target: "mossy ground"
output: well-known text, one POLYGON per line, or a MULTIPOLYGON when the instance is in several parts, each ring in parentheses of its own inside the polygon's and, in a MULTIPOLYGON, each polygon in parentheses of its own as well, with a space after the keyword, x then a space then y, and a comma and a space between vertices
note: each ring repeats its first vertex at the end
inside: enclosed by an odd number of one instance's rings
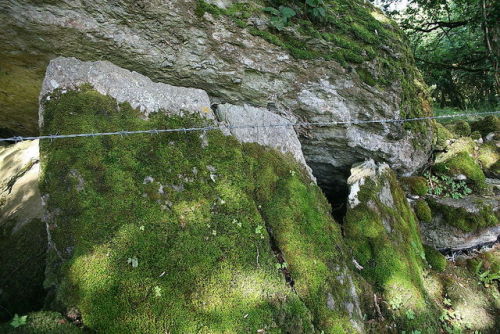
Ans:
POLYGON ((423 286, 423 273, 426 266, 424 250, 420 238, 417 220, 411 208, 406 200, 405 195, 392 171, 387 171, 376 181, 369 179, 361 188, 357 196, 362 203, 351 209, 348 209, 344 225, 344 233, 353 251, 353 256, 363 268, 360 273, 383 297, 386 314, 396 326, 399 331, 420 330, 424 333, 436 333, 439 329, 437 308, 431 300, 423 286), (388 206, 378 197, 383 187, 389 187, 393 200, 393 205, 388 206))
POLYGON ((27 314, 26 322, 27 323, 19 327, 15 328, 8 323, 0 324, 0 333, 5 334, 71 334, 82 333, 82 330, 68 322, 62 315, 56 312, 44 311, 40 311, 27 314))
MULTIPOLYGON (((84 324, 94 330, 110 333, 168 332, 173 333, 241 333, 262 330, 272 333, 323 331, 327 333, 353 332, 351 318, 342 303, 350 298, 349 289, 337 281, 337 276, 346 274, 340 230, 329 214, 330 207, 318 187, 309 181, 306 174, 292 158, 254 144, 243 144, 214 130, 206 134, 209 144, 205 147, 199 133, 180 133, 71 139, 42 143, 41 152, 43 161, 42 192, 50 194, 48 208, 56 214, 49 228, 57 250, 51 257, 64 259, 62 266, 47 282, 57 287, 56 301, 66 306, 75 306, 81 311, 84 324), (336 302, 333 309, 326 307, 329 293, 336 302)), ((79 92, 71 92, 52 98, 46 106, 44 133, 69 133, 191 126, 201 123, 196 119, 168 117, 162 114, 154 114, 149 121, 141 120, 135 110, 84 86, 79 92)))

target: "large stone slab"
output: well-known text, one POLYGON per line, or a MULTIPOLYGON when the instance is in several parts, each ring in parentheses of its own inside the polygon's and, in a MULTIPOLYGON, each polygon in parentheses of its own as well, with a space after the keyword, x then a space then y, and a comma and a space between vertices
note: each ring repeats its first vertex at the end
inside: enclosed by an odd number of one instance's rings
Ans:
MULTIPOLYGON (((215 119, 210 106, 210 101, 207 93, 201 89, 178 87, 155 82, 145 76, 133 71, 126 70, 107 61, 84 62, 74 58, 66 58, 60 57, 51 61, 48 66, 40 95, 41 100, 56 89, 66 90, 74 89, 83 84, 89 84, 100 93, 115 98, 119 103, 126 102, 130 103, 133 108, 138 108, 146 118, 151 113, 162 111, 171 114, 181 116, 185 113, 197 114, 208 119, 215 119)), ((39 116, 40 125, 43 125, 43 104, 41 104, 39 116)))
POLYGON ((283 153, 289 153, 306 168, 312 179, 314 179, 311 169, 308 167, 302 152, 301 144, 293 127, 294 122, 281 116, 271 112, 263 108, 258 108, 246 105, 242 106, 237 106, 229 104, 222 104, 217 106, 216 115, 220 121, 227 124, 229 132, 242 142, 254 142, 266 146, 274 148, 283 153), (254 125, 250 128, 248 125, 254 125))

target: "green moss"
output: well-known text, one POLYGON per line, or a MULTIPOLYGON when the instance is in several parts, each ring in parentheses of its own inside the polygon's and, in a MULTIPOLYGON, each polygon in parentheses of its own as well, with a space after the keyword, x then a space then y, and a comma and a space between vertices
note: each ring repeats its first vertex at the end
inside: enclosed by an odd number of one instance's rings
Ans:
POLYGON ((426 259, 430 266, 435 270, 441 272, 445 270, 447 265, 447 261, 445 257, 437 250, 434 248, 430 246, 424 245, 424 248, 426 259))
POLYGON ((403 177, 401 180, 404 187, 412 194, 420 196, 424 196, 428 193, 429 189, 429 187, 425 178, 420 176, 413 176, 409 177, 403 177))
POLYGON ((483 170, 498 174, 500 174, 500 170, 498 164, 500 157, 498 150, 495 143, 487 143, 480 146, 477 158, 481 165, 483 170))
POLYGON ((499 217, 493 210, 491 206, 484 204, 480 202, 476 203, 479 207, 479 212, 475 213, 468 213, 465 209, 441 204, 433 200, 428 201, 434 215, 443 215, 443 222, 447 224, 455 227, 465 232, 473 232, 488 227, 497 225, 499 222, 499 217))
POLYGON ((478 131, 472 131, 470 137, 474 140, 478 140, 482 138, 480 137, 482 137, 480 132, 478 131))
POLYGON ((487 187, 485 181, 485 176, 481 168, 470 155, 466 152, 459 152, 452 157, 445 161, 435 164, 433 168, 435 172, 440 173, 451 176, 462 174, 466 176, 470 180, 473 182, 473 186, 475 190, 480 192, 484 191, 487 187))
POLYGON ((471 123, 471 129, 474 131, 479 131, 483 137, 487 136, 488 134, 492 132, 496 132, 500 131, 500 118, 497 116, 493 115, 489 115, 477 121, 471 123))
POLYGON ((471 133, 471 128, 468 122, 463 120, 462 120, 455 122, 453 125, 453 132, 459 136, 464 137, 469 136, 471 133))
MULTIPOLYGON (((314 328, 329 333, 352 332, 351 317, 339 301, 332 311, 326 304, 329 294, 337 301, 350 299, 348 282, 338 283, 337 276, 346 274, 340 229, 329 215, 330 207, 317 186, 311 183, 293 158, 255 144, 243 144, 217 131, 207 133, 209 145, 204 147, 197 133, 104 137, 42 142, 41 151, 44 160, 42 190, 50 194, 48 208, 60 212, 53 220, 52 238, 64 261, 53 277, 57 301, 66 306, 76 306, 81 312, 86 326, 96 331, 110 333, 139 332, 166 332, 182 333, 203 332, 232 333, 255 332, 263 328, 269 333, 292 332, 312 332, 314 328), (79 191, 68 173, 76 169, 84 181, 84 189, 79 191), (277 269, 278 261, 274 251, 288 264, 286 272, 277 269), (130 264, 133 258, 139 264, 135 267, 130 264), (151 175, 153 182, 143 182, 151 175), (286 283, 285 276, 294 280, 286 283)), ((142 120, 128 104, 121 104, 86 87, 79 91, 53 97, 46 106, 44 133, 60 132, 114 131, 124 129, 171 128, 204 124, 199 119, 168 117, 162 114, 152 115, 149 121, 142 120)))
POLYGON ((435 138, 435 148, 438 150, 444 150, 447 146, 446 142, 449 140, 454 138, 454 135, 445 127, 440 123, 436 122, 434 122, 434 126, 435 132, 434 130, 435 138))
POLYGON ((353 209, 348 211, 346 218, 346 222, 344 226, 345 235, 351 238, 363 237, 370 238, 376 238, 384 231, 380 216, 379 216, 374 212, 366 207, 366 205, 359 205, 353 209))
POLYGON ((429 334, 437 331, 438 325, 436 308, 423 287, 424 251, 420 238, 417 220, 405 197, 405 195, 392 171, 387 171, 375 180, 369 178, 362 186, 358 193, 358 199, 361 203, 355 207, 347 210, 344 226, 344 233, 353 251, 353 257, 363 268, 360 273, 374 288, 376 292, 381 294, 387 304, 385 311, 387 316, 394 321, 398 331, 406 331, 425 328, 429 334), (388 206, 380 197, 380 193, 389 187, 393 204, 388 206), (406 315, 407 310, 414 312, 415 318, 409 319, 406 315))
POLYGON ((357 69, 357 72, 362 81, 371 86, 376 86, 377 82, 375 78, 373 76, 368 70, 364 69, 357 69))
POLYGON ((9 323, 0 324, 0 332, 6 334, 67 334, 82 333, 82 330, 71 324, 60 314, 55 312, 41 311, 27 314, 27 320, 26 324, 17 328, 12 327, 9 323))
POLYGON ((432 219, 432 214, 431 210, 429 206, 425 200, 419 200, 415 202, 415 207, 414 207, 416 215, 419 220, 423 222, 430 222, 432 219))
POLYGON ((208 12, 216 17, 217 17, 224 14, 224 10, 215 5, 205 2, 207 1, 201 0, 197 0, 196 4, 195 13, 198 17, 203 17, 204 14, 208 12))

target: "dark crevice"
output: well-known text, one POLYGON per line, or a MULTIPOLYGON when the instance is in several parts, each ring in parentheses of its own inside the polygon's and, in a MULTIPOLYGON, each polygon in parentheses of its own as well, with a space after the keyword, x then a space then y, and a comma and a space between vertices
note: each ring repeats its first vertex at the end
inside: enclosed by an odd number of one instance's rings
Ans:
POLYGON ((283 254, 279 247, 277 242, 274 236, 271 228, 269 228, 266 224, 266 228, 270 239, 270 246, 272 251, 280 266, 279 270, 281 271, 284 276, 286 281, 293 291, 296 292, 294 287, 295 283, 293 279, 283 254))
POLYGON ((495 247, 500 245, 500 236, 498 236, 496 240, 491 242, 482 243, 473 247, 461 249, 456 249, 448 248, 438 249, 443 255, 449 258, 454 258, 460 256, 472 257, 484 251, 495 248, 495 247))
POLYGON ((331 213, 334 219, 340 224, 342 224, 347 211, 347 206, 349 191, 349 187, 347 183, 348 174, 344 179, 336 178, 334 182, 326 183, 318 182, 318 185, 322 190, 329 203, 331 204, 332 209, 331 213))

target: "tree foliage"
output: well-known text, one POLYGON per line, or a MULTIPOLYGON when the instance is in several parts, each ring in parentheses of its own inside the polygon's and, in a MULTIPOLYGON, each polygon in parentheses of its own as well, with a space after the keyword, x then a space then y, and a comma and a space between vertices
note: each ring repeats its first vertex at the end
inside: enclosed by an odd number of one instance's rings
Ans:
POLYGON ((500 2, 491 0, 409 0, 407 8, 399 9, 395 5, 402 0, 382 0, 384 7, 400 24, 406 32, 410 39, 418 65, 423 72, 427 83, 434 87, 433 96, 439 107, 453 107, 463 109, 471 107, 481 107, 485 106, 494 107, 498 105, 500 83, 499 72, 500 46, 500 2))

